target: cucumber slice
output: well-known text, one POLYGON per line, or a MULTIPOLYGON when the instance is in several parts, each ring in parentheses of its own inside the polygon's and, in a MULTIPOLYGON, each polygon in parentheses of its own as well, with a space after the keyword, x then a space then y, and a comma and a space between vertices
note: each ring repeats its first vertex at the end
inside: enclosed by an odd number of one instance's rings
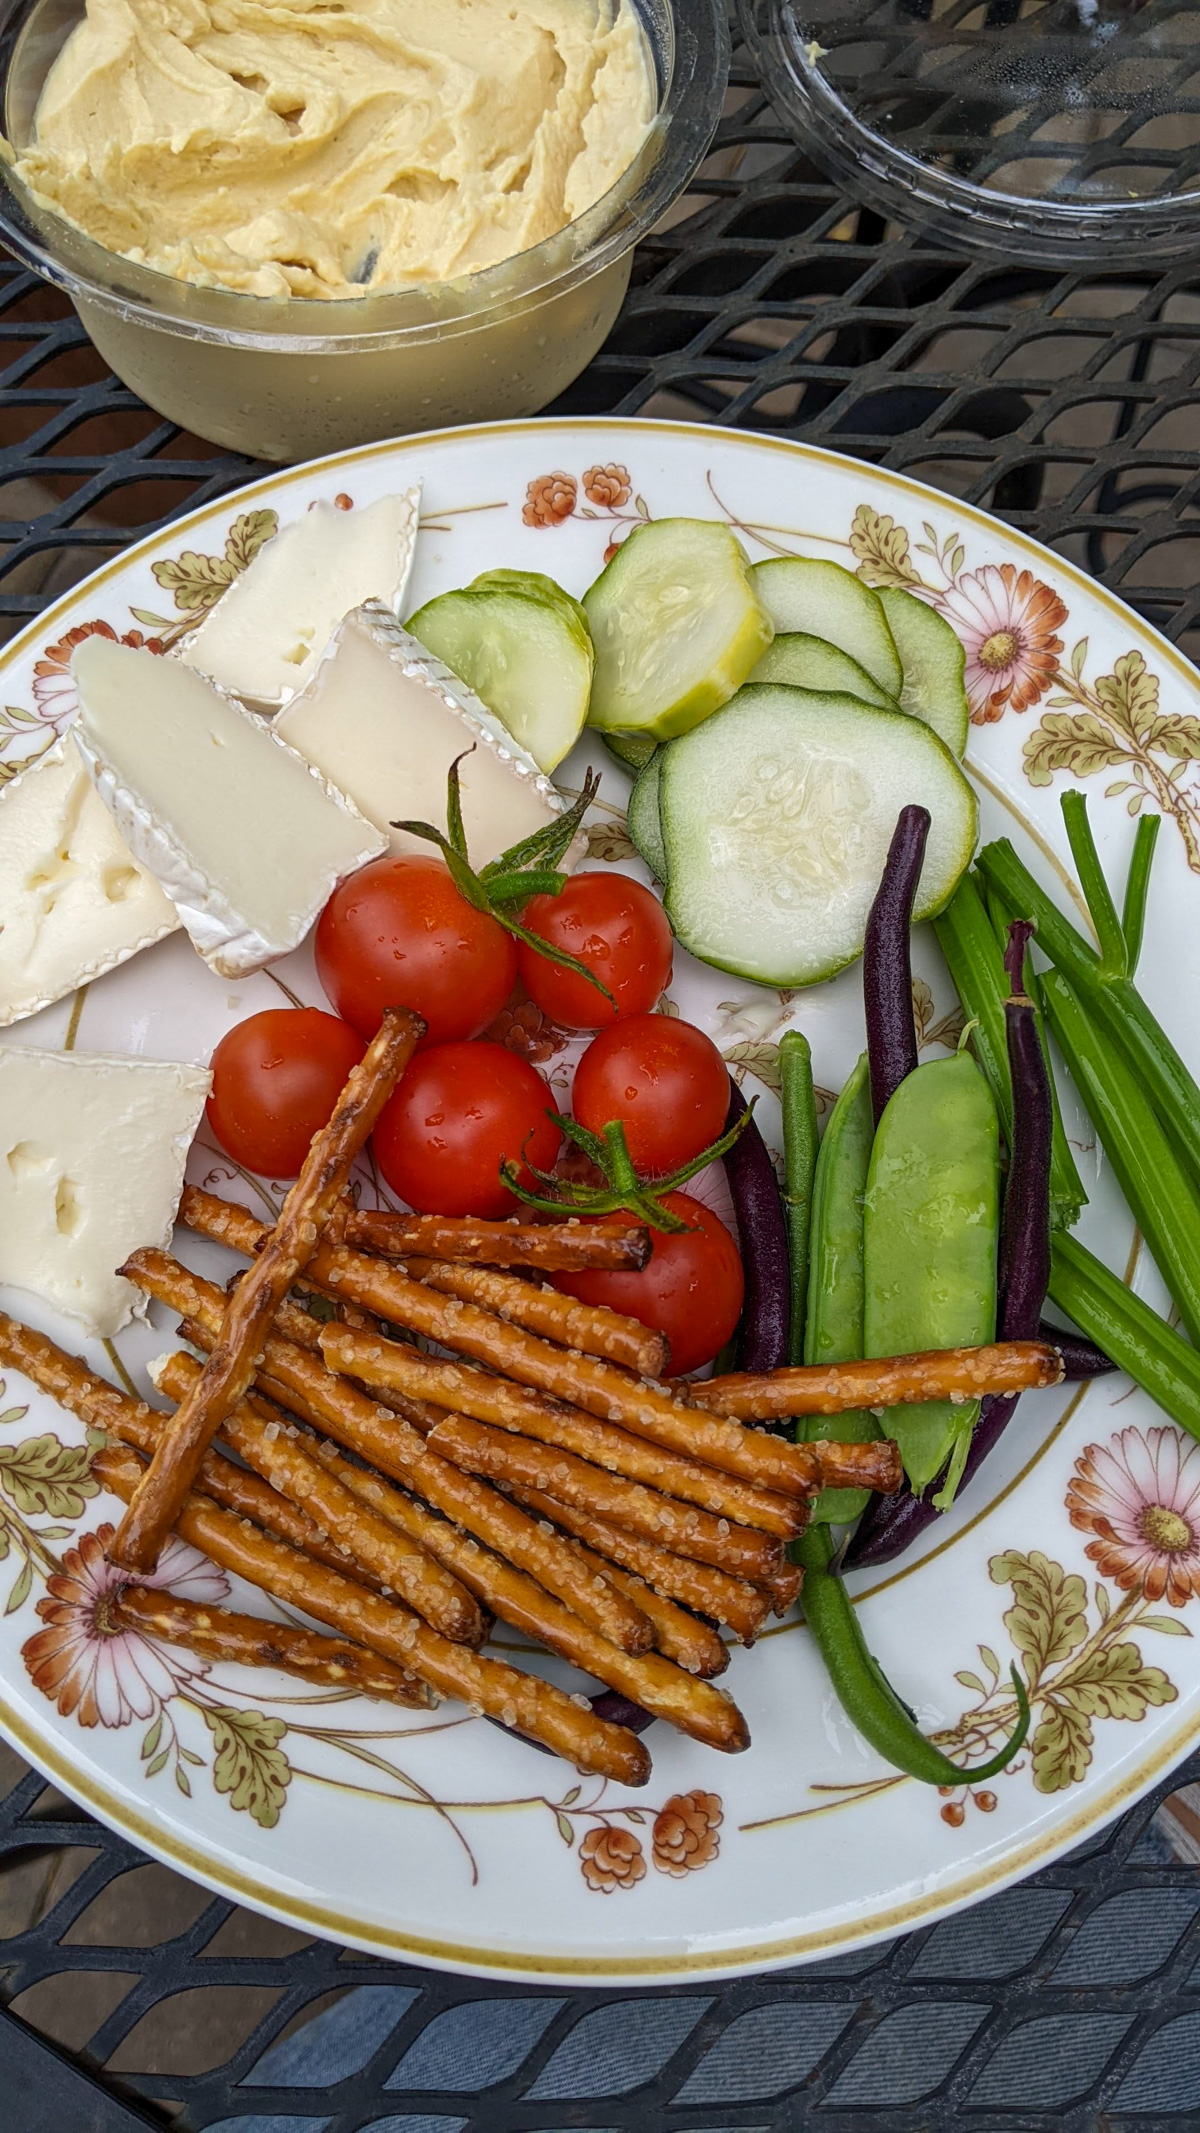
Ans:
POLYGON ((964 684, 965 650, 949 623, 924 601, 903 590, 893 589, 878 592, 904 670, 899 700, 901 710, 927 723, 959 759, 965 753, 969 729, 969 708, 964 684))
POLYGON ((894 711, 902 708, 853 657, 827 640, 801 632, 778 634, 748 679, 755 684, 781 684, 820 691, 849 694, 874 707, 894 711))
POLYGON ((875 710, 846 695, 804 691, 784 686, 748 685, 725 708, 663 753, 658 800, 669 876, 664 901, 680 942, 701 960, 769 986, 805 986, 831 976, 858 956, 900 808, 911 801, 928 807, 932 821, 914 916, 922 920, 942 910, 971 859, 978 829, 974 794, 950 752, 928 727, 902 713, 875 710))
POLYGON ((645 863, 660 882, 665 883, 667 878, 667 861, 659 811, 659 787, 664 750, 659 749, 640 772, 633 787, 628 805, 627 824, 631 839, 645 863))
POLYGON ((748 562, 734 535, 720 523, 680 518, 649 522, 628 537, 583 599, 596 650, 596 666, 589 721, 601 731, 639 732, 663 740, 688 731, 730 699, 772 640, 771 622, 751 586, 748 562))
POLYGON ((886 695, 898 701, 903 679, 902 666, 878 595, 847 569, 831 561, 783 558, 758 563, 749 572, 755 591, 767 609, 777 634, 802 632, 822 637, 849 655, 869 673, 886 695))
POLYGON ((476 693, 544 772, 551 772, 573 747, 586 719, 595 657, 585 626, 563 606, 535 592, 470 587, 434 598, 409 621, 408 630, 476 693))
POLYGON ((477 576, 466 589, 472 592, 509 592, 540 600, 558 612, 590 642, 590 631, 582 604, 550 577, 540 572, 526 572, 497 567, 477 576))
POLYGON ((636 775, 654 755, 659 744, 650 735, 617 733, 605 733, 601 737, 606 750, 616 761, 636 775))

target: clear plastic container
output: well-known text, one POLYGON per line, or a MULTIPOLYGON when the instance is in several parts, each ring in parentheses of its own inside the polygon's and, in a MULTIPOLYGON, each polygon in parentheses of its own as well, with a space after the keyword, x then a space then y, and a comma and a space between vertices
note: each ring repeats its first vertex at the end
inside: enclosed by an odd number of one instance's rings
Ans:
MULTIPOLYGON (((394 434, 535 413, 562 391, 590 361, 616 319, 629 279, 632 249, 684 191, 704 155, 722 109, 730 52, 724 0, 636 0, 659 80, 659 116, 635 162, 606 196, 568 228, 530 250, 457 282, 345 300, 269 299, 191 284, 116 255, 37 203, 8 167, 0 164, 0 244, 69 295, 94 344, 116 374, 157 412, 216 443, 260 459, 290 462, 394 434)), ((45 74, 84 10, 79 0, 0 0, 0 76, 6 137, 19 152, 28 144, 45 74)))
POLYGON ((972 9, 950 0, 739 0, 744 31, 770 98, 797 136, 856 197, 967 249, 1063 264, 1135 265, 1194 256, 1200 244, 1200 10, 1193 0, 986 0, 972 9))

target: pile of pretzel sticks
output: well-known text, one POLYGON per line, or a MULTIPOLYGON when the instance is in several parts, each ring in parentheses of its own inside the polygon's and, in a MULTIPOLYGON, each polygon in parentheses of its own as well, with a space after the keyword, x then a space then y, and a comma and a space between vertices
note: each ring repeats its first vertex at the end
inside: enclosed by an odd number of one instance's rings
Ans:
POLYGON ((118 1609, 170 1641, 416 1707, 447 1696, 587 1770, 638 1786, 651 1768, 642 1739, 590 1702, 481 1649, 498 1619, 637 1708, 724 1752, 749 1745, 743 1714, 715 1681, 730 1656, 720 1628, 746 1643, 797 1598, 800 1579, 786 1552, 822 1486, 897 1487, 900 1468, 893 1444, 796 1443, 746 1425, 763 1415, 845 1408, 1054 1381, 1059 1358, 1034 1344, 671 1386, 664 1342, 637 1322, 557 1293, 538 1277, 561 1268, 645 1263, 650 1237, 621 1223, 530 1226, 355 1213, 344 1191, 351 1164, 421 1032, 416 1018, 394 1014, 357 1070, 272 1228, 241 1207, 189 1187, 179 1213, 187 1229, 236 1250, 250 1264, 225 1290, 159 1249, 136 1252, 122 1272, 179 1317, 183 1347, 160 1358, 151 1375, 173 1413, 130 1398, 18 1323, 0 1317, 0 1363, 19 1369, 107 1438, 93 1471, 130 1506, 109 1553, 131 1575, 118 1609), (137 1584, 172 1530, 263 1592, 334 1631, 331 1637, 150 1592, 137 1584))

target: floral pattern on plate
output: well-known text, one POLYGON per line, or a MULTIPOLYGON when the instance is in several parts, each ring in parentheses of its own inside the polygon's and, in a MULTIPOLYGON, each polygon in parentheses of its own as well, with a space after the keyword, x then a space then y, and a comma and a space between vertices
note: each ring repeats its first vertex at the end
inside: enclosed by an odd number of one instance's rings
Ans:
MULTIPOLYGON (((870 1642, 932 1736, 978 1763, 1013 1711, 1010 1660, 1028 1676, 1035 1720, 1027 1749, 1001 1780, 940 1797, 870 1758, 839 1714, 798 1619, 776 1624, 729 1674, 755 1735, 750 1754, 722 1762, 657 1725, 649 1798, 566 1771, 458 1710, 395 1712, 270 1673, 202 1662, 144 1637, 113 1650, 96 1556, 115 1507, 92 1481, 88 1433, 12 1379, 0 1400, 0 1553, 13 1573, 0 1605, 0 1718, 27 1753, 144 1844, 237 1895, 356 1945, 504 1976, 651 1979, 792 1962, 930 1918, 1063 1847, 1153 1779, 1165 1753, 1183 1754, 1200 1720, 1200 1667, 1189 1621, 1200 1556, 1200 1455, 1119 1381, 1037 1401, 997 1454, 992 1496, 955 1509, 936 1548, 862 1594, 870 1642)), ((423 476, 426 496, 412 607, 496 562, 550 571, 578 596, 618 540, 655 514, 723 515, 752 556, 829 554, 873 584, 899 584, 944 612, 965 643, 974 716, 967 764, 983 796, 986 835, 1009 832, 1065 895, 1072 887, 1053 785, 1112 771, 1092 818, 1118 868, 1130 808, 1158 805, 1178 826, 1158 863, 1180 919, 1168 942, 1149 929, 1141 966, 1155 1006, 1197 1044, 1200 1022, 1188 1006, 1197 929, 1182 922, 1200 865, 1195 764, 1200 758, 1200 690, 1177 654, 1070 566, 980 514, 894 476, 799 447, 685 426, 559 422, 406 441, 270 477, 108 564, 3 652, 0 781, 70 722, 69 651, 96 629, 165 652, 200 619, 272 530, 322 495, 349 509, 423 476)), ((185 944, 176 938, 5 1039, 202 1058, 226 1026, 280 996, 320 1003, 305 956, 233 990, 197 978, 185 944)), ((778 1039, 799 1021, 812 1033, 827 1098, 861 1049, 861 997, 855 972, 800 995, 755 989, 679 957, 662 1010, 698 1020, 757 1096, 766 1138, 778 1147, 778 1039)), ((539 1065, 562 1094, 581 1042, 514 998, 492 1034, 539 1065)), ((1130 1226, 1092 1158, 1085 1121, 1069 1119, 1093 1200, 1088 1241, 1143 1286, 1130 1226)), ((923 1047, 954 1047, 961 1020, 935 951, 917 936, 913 1010, 923 1047)), ((597 752, 606 785, 589 819, 589 864, 639 868, 624 822, 625 776, 597 752)), ((161 1319, 88 1358, 143 1390, 145 1362, 165 1344, 161 1319)), ((281 1191, 198 1146, 192 1175, 274 1210, 281 1191)), ((163 1580, 218 1574, 172 1553, 163 1580)), ((265 1612, 264 1598, 234 1583, 231 1604, 265 1612)), ((584 755, 564 766, 563 784, 581 784, 584 755)))

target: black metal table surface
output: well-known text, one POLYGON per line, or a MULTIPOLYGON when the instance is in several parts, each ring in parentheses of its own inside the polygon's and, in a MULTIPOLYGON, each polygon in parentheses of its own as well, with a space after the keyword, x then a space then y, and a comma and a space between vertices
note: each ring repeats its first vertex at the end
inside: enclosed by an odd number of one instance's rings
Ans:
MULTIPOLYGON (((533 2129, 861 2129, 1179 2133, 1200 2123, 1200 1791, 1200 1759, 1117 1826, 1060 1864, 965 1915, 865 1954, 737 1983, 636 1994, 492 1986, 351 1955, 216 1901, 97 1826, 0 1746, 0 2133, 124 2133, 143 2124, 248 2133, 533 2133, 533 2129)), ((607 346, 554 412, 677 416, 809 439, 913 475, 995 511, 1083 565, 1194 655, 1200 640, 1200 265, 1163 272, 1058 271, 967 259, 890 225, 829 183, 789 139, 740 54, 721 131, 687 201, 639 251, 628 301, 607 346)), ((161 422, 106 372, 62 298, 0 261, 0 628, 7 637, 57 593, 136 538, 259 471, 161 422)))

